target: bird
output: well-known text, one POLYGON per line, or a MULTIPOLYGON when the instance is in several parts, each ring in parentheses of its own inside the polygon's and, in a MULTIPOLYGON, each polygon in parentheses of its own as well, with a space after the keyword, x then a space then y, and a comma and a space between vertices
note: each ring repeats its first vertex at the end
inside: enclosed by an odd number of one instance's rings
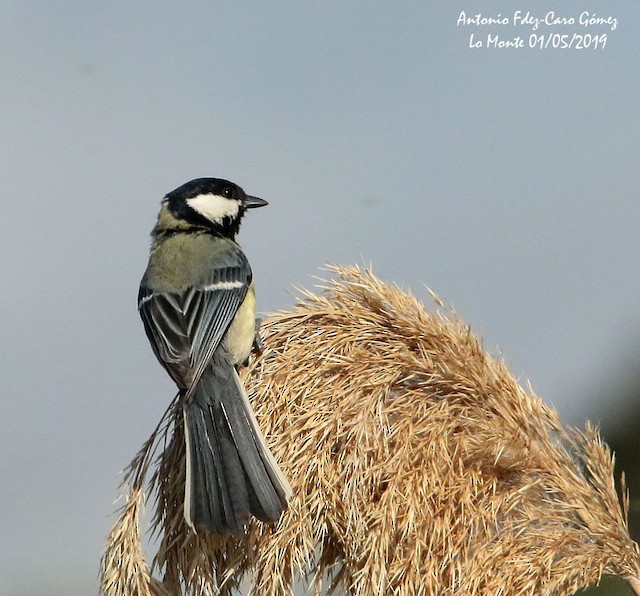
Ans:
POLYGON ((252 516, 264 522, 277 522, 287 506, 292 490, 267 446, 237 371, 247 362, 259 339, 256 329, 254 277, 248 260, 235 238, 245 211, 269 204, 263 199, 248 195, 236 184, 222 178, 197 178, 186 183, 165 195, 153 230, 148 264, 141 281, 138 296, 138 308, 146 334, 156 357, 179 388, 177 407, 181 407, 184 426, 186 467, 184 502, 184 520, 196 533, 241 534, 252 516))

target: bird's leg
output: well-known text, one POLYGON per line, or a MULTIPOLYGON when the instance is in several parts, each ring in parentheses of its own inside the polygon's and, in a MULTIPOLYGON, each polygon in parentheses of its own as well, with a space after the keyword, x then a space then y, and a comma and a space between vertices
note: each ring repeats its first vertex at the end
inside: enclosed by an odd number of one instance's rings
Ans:
POLYGON ((255 331, 254 340, 252 348, 251 353, 246 360, 236 365, 236 369, 238 370, 249 365, 250 363, 251 355, 259 356, 263 354, 264 344, 261 337, 259 332, 260 324, 262 320, 261 318, 255 318, 255 331))
POLYGON ((255 333, 253 347, 252 352, 258 356, 262 355, 264 348, 264 344, 260 334, 260 325, 263 319, 259 318, 255 318, 255 333))

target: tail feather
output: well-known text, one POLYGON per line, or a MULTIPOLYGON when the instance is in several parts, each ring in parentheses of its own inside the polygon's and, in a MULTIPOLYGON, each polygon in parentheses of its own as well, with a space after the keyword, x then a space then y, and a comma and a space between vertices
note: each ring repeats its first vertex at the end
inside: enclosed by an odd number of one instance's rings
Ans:
POLYGON ((258 426, 246 394, 235 369, 222 354, 217 353, 202 376, 191 396, 183 405, 187 461, 185 496, 185 519, 195 530, 217 533, 239 533, 252 515, 265 522, 276 522, 285 509, 291 491, 267 446, 258 426))

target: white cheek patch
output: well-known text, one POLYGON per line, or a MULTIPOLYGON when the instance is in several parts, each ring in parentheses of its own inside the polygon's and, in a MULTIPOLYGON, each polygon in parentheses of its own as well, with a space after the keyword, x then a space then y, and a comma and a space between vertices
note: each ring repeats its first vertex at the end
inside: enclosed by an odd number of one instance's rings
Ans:
POLYGON ((215 194, 201 194, 186 200, 187 204, 197 212, 212 222, 221 223, 225 217, 233 219, 238 215, 239 209, 239 202, 235 200, 226 198, 215 194))

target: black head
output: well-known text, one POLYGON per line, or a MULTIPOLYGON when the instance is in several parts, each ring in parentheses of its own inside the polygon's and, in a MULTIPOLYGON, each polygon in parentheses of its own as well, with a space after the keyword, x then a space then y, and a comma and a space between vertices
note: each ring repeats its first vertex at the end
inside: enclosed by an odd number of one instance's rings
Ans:
POLYGON ((199 178, 186 183, 165 196, 164 202, 172 215, 180 221, 199 228, 205 228, 212 232, 233 238, 238 231, 242 217, 247 209, 260 207, 269 204, 262 199, 247 195, 241 187, 227 180, 215 178, 199 178))

